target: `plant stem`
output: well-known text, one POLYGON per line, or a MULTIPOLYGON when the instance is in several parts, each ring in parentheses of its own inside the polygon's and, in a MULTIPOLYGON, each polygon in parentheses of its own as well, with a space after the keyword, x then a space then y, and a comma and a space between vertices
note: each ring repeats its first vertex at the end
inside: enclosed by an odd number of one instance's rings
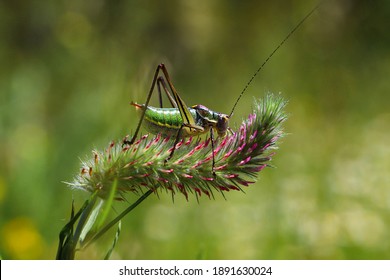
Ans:
POLYGON ((88 246, 99 238, 118 222, 126 215, 130 212, 136 207, 151 194, 153 193, 153 190, 148 190, 147 192, 142 195, 139 199, 127 208, 114 219, 109 223, 105 226, 88 241, 81 249, 84 249, 88 247, 88 246))

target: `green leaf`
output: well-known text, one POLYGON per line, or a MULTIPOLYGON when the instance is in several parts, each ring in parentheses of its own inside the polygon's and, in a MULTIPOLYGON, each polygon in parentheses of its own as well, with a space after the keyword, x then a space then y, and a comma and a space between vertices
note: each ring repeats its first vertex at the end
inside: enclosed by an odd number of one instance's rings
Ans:
POLYGON ((121 221, 119 221, 117 230, 111 247, 104 258, 106 260, 108 260, 110 257, 119 239, 119 237, 121 230, 121 221))
POLYGON ((87 235, 91 230, 97 219, 100 211, 103 205, 104 205, 104 201, 102 200, 100 200, 96 207, 94 207, 89 216, 83 228, 82 229, 79 240, 81 244, 82 243, 83 243, 87 235))

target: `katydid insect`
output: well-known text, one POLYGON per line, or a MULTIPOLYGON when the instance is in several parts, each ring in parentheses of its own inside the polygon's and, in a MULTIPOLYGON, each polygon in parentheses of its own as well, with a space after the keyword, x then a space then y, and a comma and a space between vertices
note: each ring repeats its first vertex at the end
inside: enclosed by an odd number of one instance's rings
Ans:
POLYGON ((212 152, 212 172, 214 176, 216 175, 214 169, 215 164, 214 159, 214 135, 215 131, 221 139, 226 136, 228 132, 233 133, 229 126, 229 120, 233 113, 239 101, 247 89, 254 79, 271 58, 290 37, 306 20, 318 8, 321 3, 319 3, 296 25, 268 56, 252 76, 243 89, 235 102, 229 115, 213 111, 202 105, 196 105, 188 107, 175 88, 164 64, 159 64, 155 72, 151 87, 144 105, 133 102, 130 103, 136 107, 140 114, 140 119, 134 134, 130 141, 124 139, 123 144, 130 145, 134 143, 142 124, 151 133, 156 134, 160 133, 164 136, 175 136, 175 141, 170 154, 165 161, 166 162, 173 156, 176 146, 179 140, 186 137, 210 133, 211 146, 212 152), (159 96, 160 108, 149 106, 149 102, 157 84, 159 96), (162 90, 164 91, 173 108, 163 108, 162 95, 162 90))

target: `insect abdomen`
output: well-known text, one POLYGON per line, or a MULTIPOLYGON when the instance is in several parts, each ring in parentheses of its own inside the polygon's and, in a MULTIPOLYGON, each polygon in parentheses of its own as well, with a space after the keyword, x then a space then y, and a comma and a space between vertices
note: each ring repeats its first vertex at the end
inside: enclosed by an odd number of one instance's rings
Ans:
MULTIPOLYGON (((147 131, 154 134, 158 134, 159 133, 165 136, 175 136, 183 124, 183 120, 178 109, 174 108, 159 108, 148 106, 146 109, 144 120, 144 126, 147 131)), ((144 105, 134 104, 138 112, 142 114, 142 108, 144 108, 144 105)), ((189 108, 191 114, 196 118, 196 112, 193 108, 189 108)), ((182 135, 183 137, 187 137, 189 135, 182 135)))

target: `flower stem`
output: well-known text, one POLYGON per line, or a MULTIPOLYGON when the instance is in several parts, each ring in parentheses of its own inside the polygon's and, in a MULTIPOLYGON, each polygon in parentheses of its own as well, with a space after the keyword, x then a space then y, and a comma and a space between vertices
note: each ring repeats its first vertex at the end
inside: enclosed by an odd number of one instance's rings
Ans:
POLYGON ((129 213, 134 209, 144 200, 151 194, 155 191, 152 190, 148 190, 147 192, 142 195, 139 199, 127 208, 114 219, 105 226, 88 241, 87 242, 81 249, 85 249, 86 248, 95 241, 108 231, 108 230, 121 220, 123 217, 129 213))

